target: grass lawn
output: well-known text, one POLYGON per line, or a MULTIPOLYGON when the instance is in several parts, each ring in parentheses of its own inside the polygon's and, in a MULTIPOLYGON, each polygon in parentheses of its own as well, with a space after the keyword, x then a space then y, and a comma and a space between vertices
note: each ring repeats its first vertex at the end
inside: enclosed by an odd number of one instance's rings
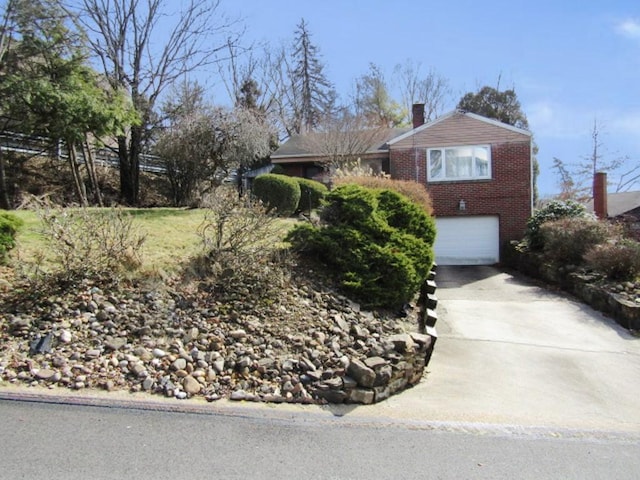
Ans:
MULTIPOLYGON (((162 208, 154 209, 125 209, 129 214, 133 216, 134 224, 145 237, 145 241, 142 248, 142 272, 152 272, 160 271, 175 272, 190 257, 198 253, 202 247, 202 241, 198 234, 198 230, 204 219, 206 210, 196 209, 162 208)), ((46 265, 49 246, 46 238, 43 234, 40 220, 35 212, 22 210, 11 212, 24 221, 24 225, 20 230, 17 237, 18 247, 10 253, 12 258, 24 262, 34 262, 40 255, 44 255, 46 265)), ((281 220, 283 234, 293 224, 294 220, 281 220)))

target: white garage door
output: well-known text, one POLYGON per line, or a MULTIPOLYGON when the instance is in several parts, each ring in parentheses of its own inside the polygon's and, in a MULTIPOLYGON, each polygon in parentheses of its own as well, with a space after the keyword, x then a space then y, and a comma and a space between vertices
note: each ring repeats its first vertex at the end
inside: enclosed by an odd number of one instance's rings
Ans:
POLYGON ((440 265, 489 265, 499 262, 499 221, 497 216, 471 216, 467 217, 444 217, 436 218, 437 235, 434 248, 436 257, 436 262, 440 265))

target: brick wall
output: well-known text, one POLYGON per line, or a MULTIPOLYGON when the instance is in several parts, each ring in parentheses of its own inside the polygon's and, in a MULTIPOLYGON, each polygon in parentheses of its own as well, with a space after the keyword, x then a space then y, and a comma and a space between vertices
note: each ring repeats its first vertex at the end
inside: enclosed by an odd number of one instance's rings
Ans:
MULTIPOLYGON (((501 245, 508 240, 522 239, 527 220, 531 214, 531 188, 530 145, 529 141, 493 144, 491 148, 492 170, 492 179, 460 182, 444 182, 427 184, 427 188, 433 200, 434 212, 436 216, 499 215, 501 245), (458 206, 461 199, 465 201, 467 209, 463 212, 459 211, 458 206)), ((426 149, 422 148, 410 149, 390 149, 390 170, 392 178, 415 180, 426 184, 426 149)))

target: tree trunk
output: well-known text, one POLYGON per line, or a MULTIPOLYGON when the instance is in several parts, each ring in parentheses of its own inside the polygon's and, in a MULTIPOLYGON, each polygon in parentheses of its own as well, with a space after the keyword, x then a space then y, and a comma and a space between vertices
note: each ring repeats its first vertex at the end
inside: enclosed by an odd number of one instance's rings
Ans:
POLYGON ((75 142, 67 142, 69 153, 69 163, 73 178, 74 184, 74 188, 78 197, 81 206, 86 207, 88 204, 85 187, 83 182, 81 176, 78 166, 77 159, 77 152, 75 142))
POLYGON ((0 147, 0 208, 3 209, 8 210, 12 208, 7 187, 6 176, 6 167, 5 163, 4 154, 0 147))
POLYGON ((142 139, 140 127, 132 127, 130 132, 131 138, 128 143, 125 136, 118 136, 120 171, 120 189, 121 201, 126 204, 132 206, 138 205, 139 201, 139 174, 140 166, 139 159, 142 139))
POLYGON ((95 166, 95 161, 92 148, 87 139, 86 138, 83 144, 83 148, 85 163, 87 169, 89 181, 95 202, 101 207, 103 207, 103 201, 97 176, 95 166))

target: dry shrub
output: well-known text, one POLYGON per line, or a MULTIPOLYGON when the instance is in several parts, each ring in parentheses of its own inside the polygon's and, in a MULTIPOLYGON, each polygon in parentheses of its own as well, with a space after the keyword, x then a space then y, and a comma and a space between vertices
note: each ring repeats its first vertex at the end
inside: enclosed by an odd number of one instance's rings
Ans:
POLYGON ((395 191, 407 197, 413 202, 422 207, 427 214, 431 216, 433 212, 431 197, 427 191, 425 186, 418 182, 407 180, 400 180, 379 176, 346 176, 335 178, 335 186, 351 184, 356 184, 367 188, 378 189, 387 189, 395 191))
POLYGON ((48 243, 53 267, 49 273, 55 280, 66 282, 88 279, 103 281, 118 281, 124 272, 137 269, 141 264, 140 253, 145 237, 134 224, 132 217, 120 208, 97 209, 83 208, 66 208, 55 206, 46 201, 40 201, 36 212, 42 224, 42 234, 48 243))
POLYGON ((236 292, 261 296, 274 292, 287 277, 285 265, 286 259, 278 245, 279 219, 273 214, 269 214, 262 203, 248 196, 240 197, 234 188, 220 187, 207 199, 207 212, 198 232, 203 242, 203 253, 193 260, 192 265, 199 276, 204 278, 220 290, 230 293, 236 292))
POLYGON ((605 241, 614 235, 612 228, 608 223, 599 221, 593 218, 585 217, 568 217, 544 223, 540 226, 539 233, 544 245, 544 254, 546 258, 558 264, 577 265, 583 263, 583 257, 590 248, 605 241))
POLYGON ((585 255, 585 259, 588 265, 595 270, 605 274, 610 280, 634 280, 640 273, 640 244, 636 241, 628 239, 621 239, 616 241, 612 241, 592 247, 585 255))

